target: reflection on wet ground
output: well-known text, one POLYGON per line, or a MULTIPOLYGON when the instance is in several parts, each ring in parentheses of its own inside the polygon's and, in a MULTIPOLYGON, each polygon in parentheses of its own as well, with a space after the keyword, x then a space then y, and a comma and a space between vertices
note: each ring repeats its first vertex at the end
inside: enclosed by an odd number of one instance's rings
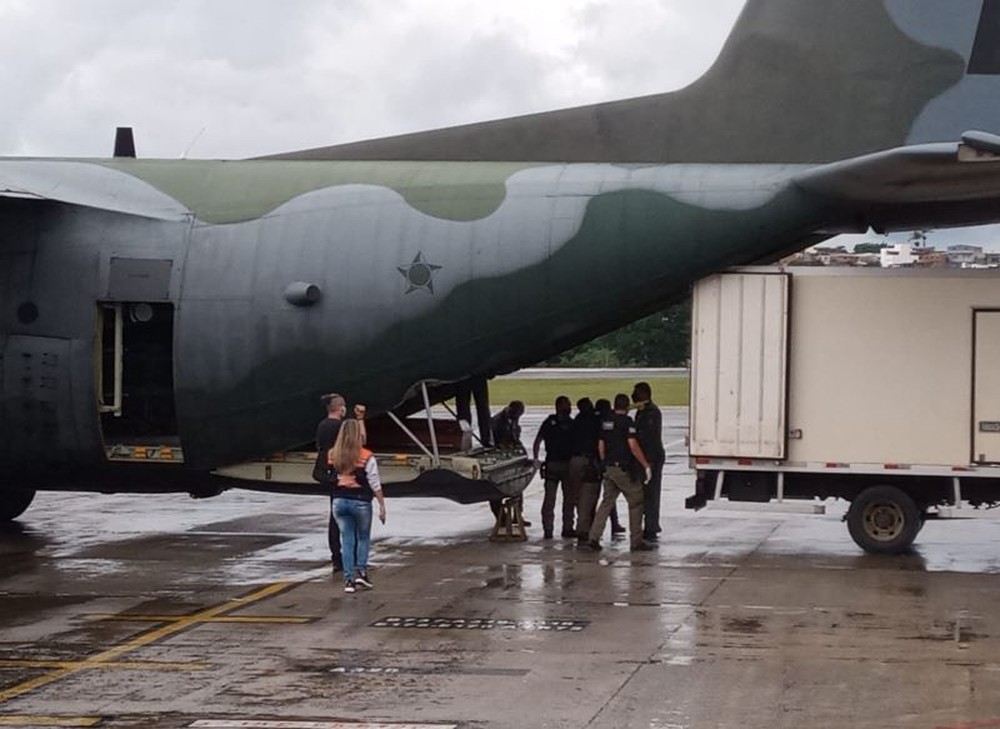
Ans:
MULTIPOLYGON (((0 530, 0 724, 189 727, 201 720, 284 722, 289 726, 328 726, 335 720, 485 727, 984 727, 1000 720, 999 520, 969 511, 961 521, 928 522, 913 554, 898 558, 863 555, 850 540, 835 502, 821 515, 713 510, 692 514, 681 507, 692 485, 677 438, 665 435, 673 454, 666 473, 665 536, 656 553, 631 554, 625 541, 606 540, 601 554, 579 552, 570 540, 543 540, 537 519, 525 544, 492 544, 485 540, 492 520, 487 508, 436 501, 400 501, 390 504, 388 525, 374 527, 373 590, 346 596, 329 571, 322 498, 231 492, 204 502, 173 495, 149 497, 42 494, 19 524, 0 530)), ((686 412, 669 411, 665 430, 682 434, 686 412)), ((527 513, 537 515, 542 495, 536 482, 527 493, 527 513)), ((530 440, 542 414, 531 413, 525 435, 530 440)))

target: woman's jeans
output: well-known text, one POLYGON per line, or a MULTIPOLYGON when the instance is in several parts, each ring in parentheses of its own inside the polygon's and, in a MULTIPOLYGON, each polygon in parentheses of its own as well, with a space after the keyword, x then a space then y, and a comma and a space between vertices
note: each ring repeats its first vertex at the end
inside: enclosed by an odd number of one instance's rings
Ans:
POLYGON ((345 582, 354 580, 360 572, 367 570, 372 520, 372 502, 336 497, 333 501, 333 515, 340 529, 344 575, 345 582))

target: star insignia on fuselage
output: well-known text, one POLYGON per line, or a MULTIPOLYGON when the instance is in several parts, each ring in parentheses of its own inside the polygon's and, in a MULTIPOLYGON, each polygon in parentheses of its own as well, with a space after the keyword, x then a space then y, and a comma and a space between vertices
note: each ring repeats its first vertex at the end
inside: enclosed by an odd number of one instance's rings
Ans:
POLYGON ((443 267, 428 262, 421 250, 415 257, 411 263, 397 268, 408 284, 406 295, 421 288, 432 294, 434 293, 433 281, 434 273, 443 267))

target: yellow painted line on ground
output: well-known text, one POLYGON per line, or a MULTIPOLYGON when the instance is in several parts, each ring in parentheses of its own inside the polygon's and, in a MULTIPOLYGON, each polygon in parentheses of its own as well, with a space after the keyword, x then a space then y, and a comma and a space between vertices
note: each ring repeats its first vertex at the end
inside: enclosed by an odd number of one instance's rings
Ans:
POLYGON ((103 651, 91 657, 74 663, 72 667, 62 668, 0 691, 0 705, 14 699, 85 670, 101 668, 106 664, 117 661, 121 656, 165 639, 231 611, 240 609, 257 602, 277 595, 301 583, 293 582, 279 582, 226 602, 188 615, 172 618, 170 624, 147 631, 122 644, 103 651))
POLYGON ((0 691, 0 704, 2 704, 55 682, 72 675, 83 669, 77 668, 69 668, 58 670, 16 685, 10 688, 0 691))
MULTIPOLYGON (((316 618, 306 617, 260 616, 221 616, 200 621, 207 623, 251 623, 274 624, 305 624, 315 622, 316 618)), ((86 616, 87 620, 117 622, 169 622, 181 619, 186 616, 167 615, 120 614, 95 614, 86 616)))
MULTIPOLYGON (((121 662, 104 662, 99 667, 103 669, 140 670, 179 671, 199 671, 211 668, 212 664, 205 662, 175 662, 135 661, 125 661, 121 662)), ((12 659, 0 659, 0 669, 7 668, 51 668, 56 669, 77 667, 86 661, 46 660, 12 659)), ((92 665, 87 660, 87 666, 92 665)))
POLYGON ((55 727, 91 727, 99 725, 102 721, 102 717, 76 717, 13 715, 0 715, 0 726, 32 726, 55 727))
POLYGON ((278 720, 263 720, 232 719, 228 720, 198 720, 188 725, 190 729, 458 729, 456 724, 426 724, 383 722, 373 722, 278 720))

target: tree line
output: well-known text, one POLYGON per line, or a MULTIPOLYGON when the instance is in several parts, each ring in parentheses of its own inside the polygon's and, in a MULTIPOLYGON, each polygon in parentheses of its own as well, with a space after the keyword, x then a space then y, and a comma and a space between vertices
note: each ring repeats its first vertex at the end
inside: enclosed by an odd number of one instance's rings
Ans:
POLYGON ((691 301, 687 299, 583 345, 578 346, 544 362, 543 366, 560 367, 675 367, 686 366, 690 357, 691 301))

